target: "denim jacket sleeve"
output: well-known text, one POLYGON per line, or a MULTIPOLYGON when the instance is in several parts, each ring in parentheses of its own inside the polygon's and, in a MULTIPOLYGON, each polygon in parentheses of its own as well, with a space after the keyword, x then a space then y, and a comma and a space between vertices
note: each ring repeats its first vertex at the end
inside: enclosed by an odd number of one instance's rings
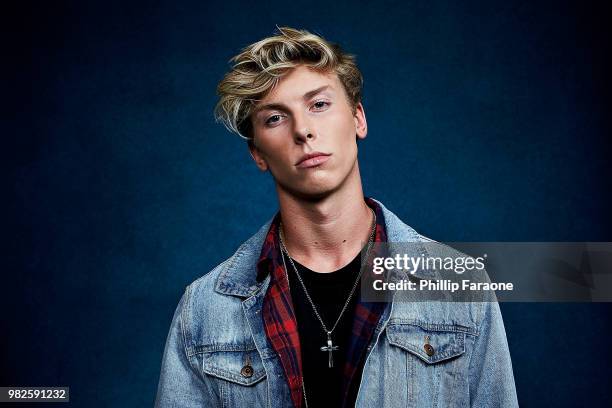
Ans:
POLYGON ((510 355, 503 322, 498 301, 483 302, 483 317, 479 335, 475 343, 469 367, 469 379, 470 407, 517 407, 518 403, 510 355))
POLYGON ((155 406, 160 408, 173 407, 195 407, 210 406, 204 380, 195 368, 195 356, 189 356, 185 345, 184 328, 186 316, 186 303, 188 303, 189 289, 186 290, 175 312, 165 346, 155 406))

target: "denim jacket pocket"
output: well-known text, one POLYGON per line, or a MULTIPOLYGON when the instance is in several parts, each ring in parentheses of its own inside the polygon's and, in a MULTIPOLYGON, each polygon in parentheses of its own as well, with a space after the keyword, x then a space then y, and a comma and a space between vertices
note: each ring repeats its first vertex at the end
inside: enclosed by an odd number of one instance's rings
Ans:
POLYGON ((462 391, 467 383, 467 369, 469 362, 466 356, 466 332, 458 325, 423 323, 401 323, 389 323, 386 329, 388 348, 383 369, 386 393, 384 399, 390 401, 384 406, 405 407, 419 407, 423 406, 440 407, 462 407, 469 404, 462 391))
POLYGON ((419 358, 426 363, 433 364, 459 356, 465 352, 465 332, 459 330, 458 326, 448 325, 424 324, 425 325, 413 324, 390 324, 387 328, 387 335, 390 344, 401 348, 411 353, 419 358))
POLYGON ((202 369, 206 374, 237 384, 244 386, 253 386, 265 378, 266 374, 261 358, 255 347, 230 345, 222 346, 206 347, 203 353, 202 369))

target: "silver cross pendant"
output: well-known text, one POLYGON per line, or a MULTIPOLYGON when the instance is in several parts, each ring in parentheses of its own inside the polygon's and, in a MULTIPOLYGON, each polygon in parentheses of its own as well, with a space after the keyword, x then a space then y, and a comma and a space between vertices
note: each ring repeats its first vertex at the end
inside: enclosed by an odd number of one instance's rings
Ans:
POLYGON ((329 365, 329 369, 333 367, 333 354, 332 356, 333 351, 337 351, 339 348, 338 346, 334 346, 332 343, 331 336, 331 332, 327 332, 327 346, 321 346, 320 350, 325 352, 326 350, 329 354, 328 361, 329 365))

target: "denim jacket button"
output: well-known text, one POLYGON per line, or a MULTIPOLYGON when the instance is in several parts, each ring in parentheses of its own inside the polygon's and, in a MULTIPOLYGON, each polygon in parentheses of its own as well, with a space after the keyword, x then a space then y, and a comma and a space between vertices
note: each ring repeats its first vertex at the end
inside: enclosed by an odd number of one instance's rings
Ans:
POLYGON ((253 375, 254 371, 252 367, 249 365, 245 365, 241 370, 241 375, 244 377, 249 378, 253 375))
POLYGON ((426 343, 424 346, 425 353, 429 356, 431 356, 435 353, 435 349, 430 344, 426 343))

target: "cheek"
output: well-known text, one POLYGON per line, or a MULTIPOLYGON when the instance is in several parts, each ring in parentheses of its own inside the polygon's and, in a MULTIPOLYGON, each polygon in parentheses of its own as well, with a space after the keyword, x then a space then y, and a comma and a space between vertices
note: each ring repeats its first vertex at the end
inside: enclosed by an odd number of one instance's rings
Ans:
POLYGON ((278 159, 278 157, 282 156, 283 149, 283 145, 278 141, 282 140, 282 139, 273 135, 270 137, 261 137, 258 144, 258 147, 261 153, 270 161, 274 161, 278 159))
POLYGON ((339 116, 337 119, 340 124, 342 133, 343 136, 349 138, 354 138, 356 134, 356 127, 354 119, 349 112, 343 112, 341 119, 339 116))
POLYGON ((285 174, 287 173, 287 168, 292 165, 291 160, 291 156, 289 147, 287 144, 276 141, 273 143, 268 143, 260 149, 264 155, 266 162, 270 166, 271 170, 277 170, 276 173, 285 174))
POLYGON ((346 114, 338 115, 332 119, 334 122, 334 130, 335 138, 338 142, 342 144, 344 148, 348 148, 347 144, 353 142, 356 137, 357 130, 356 129, 355 123, 352 117, 346 114))

